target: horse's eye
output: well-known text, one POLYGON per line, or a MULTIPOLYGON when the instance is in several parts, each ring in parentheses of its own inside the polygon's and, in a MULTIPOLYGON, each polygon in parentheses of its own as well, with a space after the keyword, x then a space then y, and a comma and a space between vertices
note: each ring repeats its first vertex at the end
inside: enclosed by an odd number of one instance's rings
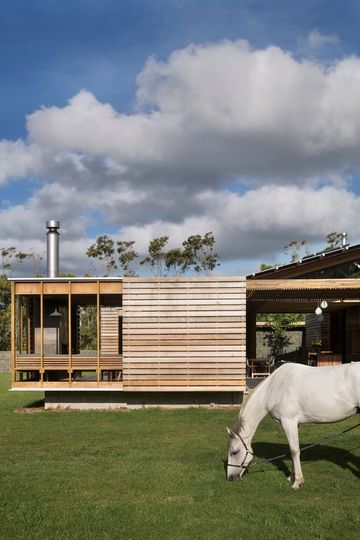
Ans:
POLYGON ((241 450, 239 450, 231 452, 231 456, 233 456, 237 455, 240 451, 241 450))

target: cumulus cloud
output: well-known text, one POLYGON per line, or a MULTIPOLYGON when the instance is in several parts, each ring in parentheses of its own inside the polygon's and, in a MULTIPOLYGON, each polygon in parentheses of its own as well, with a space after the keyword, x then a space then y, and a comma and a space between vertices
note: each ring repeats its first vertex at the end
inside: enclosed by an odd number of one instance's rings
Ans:
POLYGON ((134 183, 143 184, 149 181, 165 184, 182 182, 199 186, 215 186, 229 178, 245 181, 270 179, 279 182, 298 181, 304 177, 323 176, 357 170, 359 166, 360 120, 355 98, 360 92, 360 59, 353 57, 344 59, 329 67, 306 60, 299 60, 276 46, 254 51, 245 40, 202 46, 193 46, 174 52, 165 63, 150 58, 139 76, 137 96, 138 112, 128 115, 120 114, 109 105, 101 103, 89 92, 81 91, 64 107, 49 107, 33 113, 27 119, 30 141, 58 152, 75 151, 112 160, 134 183))
POLYGON ((243 259, 250 257, 266 259, 278 251, 291 239, 306 239, 315 243, 325 239, 326 235, 334 229, 347 231, 354 237, 360 235, 360 224, 358 218, 360 207, 360 198, 345 190, 332 187, 326 187, 319 189, 272 185, 249 191, 242 195, 226 191, 206 191, 197 196, 199 205, 203 209, 195 216, 187 217, 180 223, 157 221, 141 226, 128 226, 122 229, 121 234, 123 238, 136 240, 139 249, 145 251, 150 239, 164 234, 170 236, 172 245, 179 245, 187 236, 196 232, 203 234, 208 231, 213 231, 218 241, 222 260, 243 259), (341 207, 341 213, 335 211, 341 207), (336 222, 334 222, 334 213, 336 213, 336 222))
POLYGON ((0 184, 5 183, 7 180, 12 178, 17 179, 26 177, 26 176, 39 174, 43 168, 43 151, 39 146, 26 144, 24 141, 20 140, 13 142, 12 141, 0 140, 0 184))
MULTIPOLYGON (((357 104, 360 87, 360 59, 354 56, 326 65, 306 59, 300 59, 277 47, 255 50, 244 40, 192 46, 176 51, 165 61, 150 58, 139 75, 135 111, 125 115, 107 103, 102 103, 90 92, 82 90, 63 107, 44 107, 27 116, 27 141, 0 141, 0 181, 35 176, 42 186, 24 203, 0 211, 0 227, 2 239, 33 243, 44 236, 44 223, 48 218, 61 219, 66 266, 88 269, 84 253, 91 240, 87 230, 111 227, 118 237, 136 240, 138 249, 144 252, 151 237, 167 234, 177 246, 190 234, 214 231, 222 260, 254 258, 267 260, 291 238, 307 238, 316 242, 335 228, 359 237, 359 198, 350 191, 351 182, 360 170, 360 113, 357 104)), ((325 36, 315 31, 308 37, 314 48, 335 42, 335 36, 325 36)))

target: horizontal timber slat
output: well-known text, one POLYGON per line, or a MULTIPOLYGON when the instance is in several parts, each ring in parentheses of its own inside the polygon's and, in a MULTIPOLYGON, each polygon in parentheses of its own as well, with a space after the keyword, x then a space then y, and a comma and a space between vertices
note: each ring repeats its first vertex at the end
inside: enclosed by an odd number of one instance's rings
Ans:
POLYGON ((39 357, 38 359, 28 360, 30 361, 17 359, 16 365, 16 369, 19 370, 39 370, 41 366, 41 362, 39 357))
POLYGON ((128 330, 128 332, 124 332, 124 337, 128 336, 130 332, 133 334, 140 333, 143 331, 148 334, 152 333, 156 334, 183 333, 185 329, 188 334, 195 333, 214 333, 212 332, 220 333, 239 332, 245 330, 246 326, 245 323, 200 323, 202 322, 194 323, 178 323, 177 327, 175 323, 163 323, 159 320, 158 323, 154 322, 148 324, 144 323, 135 324, 133 323, 123 323, 123 331, 128 330))
POLYGON ((125 362, 123 365, 124 371, 130 369, 138 370, 141 369, 169 369, 167 368, 176 369, 183 369, 184 366, 189 369, 208 369, 212 370, 217 369, 225 369, 230 368, 235 370, 238 369, 245 371, 245 366, 240 360, 230 359, 229 360, 220 364, 215 360, 208 359, 201 361, 202 360, 196 361, 192 360, 180 362, 176 359, 172 359, 168 361, 164 359, 158 361, 150 359, 146 360, 137 359, 134 363, 130 364, 125 362))
POLYGON ((245 379, 221 380, 216 379, 208 380, 200 380, 196 379, 186 382, 186 385, 183 380, 175 381, 170 379, 158 380, 143 380, 140 379, 136 380, 129 380, 123 383, 124 387, 137 386, 174 386, 172 387, 189 386, 241 386, 245 387, 246 383, 245 379))
POLYGON ((141 312, 148 312, 150 313, 155 312, 161 314, 168 311, 179 312, 183 312, 187 307, 186 312, 188 316, 192 313, 197 316, 199 312, 205 312, 204 314, 215 311, 216 316, 218 316, 218 311, 223 312, 234 312, 239 315, 245 315, 245 305, 237 302, 233 303, 235 304, 215 302, 211 302, 198 304, 199 303, 184 302, 181 304, 177 302, 173 303, 169 302, 162 304, 149 303, 148 305, 140 304, 128 306, 124 307, 124 314, 141 312))
POLYGON ((128 351, 137 350, 144 350, 145 347, 148 350, 157 350, 161 347, 161 350, 182 350, 190 347, 195 350, 202 350, 205 346, 205 350, 212 350, 215 346, 217 350, 222 350, 221 347, 226 347, 234 349, 234 347, 241 345, 245 345, 245 340, 236 340, 226 339, 222 341, 220 345, 216 339, 214 340, 208 339, 210 340, 188 340, 187 342, 183 341, 170 340, 166 341, 149 341, 143 340, 126 342, 125 346, 128 351))
POLYGON ((217 344, 224 341, 235 340, 238 344, 245 340, 243 337, 239 338, 237 333, 228 333, 224 334, 210 333, 206 334, 200 333, 192 333, 187 336, 184 334, 162 334, 158 335, 150 334, 138 334, 127 337, 123 341, 128 345, 142 343, 148 345, 156 343, 162 343, 166 344, 168 341, 173 342, 178 341, 183 343, 185 341, 192 343, 205 341, 217 344))
POLYGON ((162 344, 149 346, 137 345, 126 345, 126 351, 136 353, 146 352, 150 353, 154 352, 156 355, 163 352, 182 352, 187 351, 190 346, 193 353, 207 352, 213 353, 216 348, 216 352, 237 351, 244 351, 245 344, 238 344, 236 341, 235 344, 211 344, 213 343, 205 344, 198 344, 182 342, 183 343, 177 342, 179 343, 171 345, 167 344, 162 344))
POLYGON ((151 388, 178 388, 197 387, 206 388, 230 385, 243 388, 245 377, 246 292, 245 287, 245 278, 199 277, 197 278, 124 278, 123 289, 123 373, 124 387, 151 388))
POLYGON ((145 276, 137 277, 129 277, 123 278, 123 282, 125 282, 128 284, 134 283, 138 284, 143 283, 149 284, 150 283, 154 283, 159 285, 163 284, 176 282, 183 283, 194 283, 204 281, 207 283, 216 282, 220 280, 221 282, 234 281, 238 282, 247 280, 245 276, 208 276, 201 275, 197 276, 189 277, 184 278, 180 276, 158 277, 149 277, 145 276))
POLYGON ((134 381, 138 380, 147 381, 157 381, 161 383, 163 380, 167 381, 171 381, 176 384, 180 382, 188 384, 192 384, 193 380, 205 382, 217 380, 216 381, 228 382, 229 380, 233 382, 235 378, 240 381, 244 376, 244 373, 239 374, 236 378, 236 374, 226 374, 226 375, 217 373, 211 374, 202 374, 197 372, 193 374, 174 374, 173 377, 170 373, 141 374, 137 374, 131 373, 131 377, 128 378, 134 381))
POLYGON ((172 301, 181 300, 185 298, 196 300, 205 300, 209 299, 224 300, 245 300, 246 298, 245 292, 238 290, 228 288, 221 292, 214 288, 210 289, 198 289, 196 293, 192 292, 190 294, 188 289, 181 290, 177 289, 176 293, 172 293, 170 288, 167 292, 162 290, 158 292, 141 292, 143 293, 136 292, 132 294, 130 292, 127 296, 127 303, 129 306, 129 302, 142 301, 145 303, 151 302, 157 302, 161 303, 171 298, 172 301))
POLYGON ((168 340, 174 341, 175 340, 186 341, 201 340, 216 340, 217 344, 220 341, 231 339, 239 340, 243 339, 243 334, 239 332, 221 332, 213 331, 205 333, 200 328, 198 331, 189 333, 184 333, 184 328, 181 333, 175 333, 169 332, 160 334, 148 333, 144 329, 142 334, 138 333, 131 335, 126 335, 122 341, 126 342, 130 344, 135 341, 142 341, 153 342, 160 341, 165 342, 168 340))
POLYGON ((240 299, 233 298, 221 299, 217 297, 211 298, 207 295, 204 299, 192 298, 186 298, 179 299, 175 298, 152 299, 152 298, 140 300, 127 299, 126 306, 141 306, 142 308, 145 306, 153 306, 157 309, 161 308, 159 307, 175 306, 175 307, 185 305, 189 306, 189 309, 208 309, 205 307, 210 305, 223 306, 231 306, 235 305, 237 306, 245 300, 244 296, 240 299), (201 300, 201 306, 198 305, 201 300))
POLYGON ((177 313, 180 317, 191 316, 195 319, 203 316, 208 317, 219 317, 220 322, 222 318, 238 316, 246 317, 246 313, 245 309, 241 310, 212 310, 208 311, 206 310, 200 311, 195 314, 195 312, 190 312, 185 309, 179 311, 171 309, 170 311, 162 311, 156 312, 154 309, 149 311, 147 310, 142 311, 140 310, 128 310, 124 308, 124 318, 130 313, 132 318, 137 316, 141 317, 152 318, 156 320, 159 316, 164 317, 174 317, 174 311, 177 311, 177 313))
MULTIPOLYGON (((153 358, 133 358, 129 361, 123 360, 124 369, 126 367, 130 368, 133 366, 135 367, 137 363, 149 363, 158 364, 175 363, 179 365, 183 362, 184 363, 188 362, 192 364, 197 364, 195 363, 204 364, 218 364, 218 358, 214 357, 210 358, 205 356, 201 358, 186 358, 180 359, 175 357, 153 358)), ((242 360, 237 357, 228 357, 222 361, 220 365, 230 363, 240 365, 242 364, 242 360)))
POLYGON ((228 358, 237 358, 240 362, 242 358, 242 351, 223 351, 219 352, 213 351, 189 351, 191 352, 183 351, 171 351, 167 352, 159 351, 150 352, 138 351, 131 351, 131 362, 134 362, 136 358, 145 359, 149 358, 156 359, 160 359, 164 358, 168 359, 173 358, 177 358, 179 362, 190 361, 196 358, 202 360, 211 357, 216 358, 218 362, 221 362, 224 358, 226 362, 228 358))
POLYGON ((164 386, 142 386, 135 383, 126 387, 124 385, 124 392, 165 392, 193 392, 241 392, 246 390, 246 382, 235 385, 237 384, 224 387, 225 386, 215 386, 207 385, 206 387, 196 386, 170 386, 172 385, 164 386))

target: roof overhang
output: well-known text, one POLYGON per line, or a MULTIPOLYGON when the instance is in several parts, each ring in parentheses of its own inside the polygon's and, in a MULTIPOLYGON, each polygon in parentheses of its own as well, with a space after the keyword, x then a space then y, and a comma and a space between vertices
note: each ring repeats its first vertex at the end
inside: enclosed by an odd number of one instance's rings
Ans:
POLYGON ((32 282, 37 283, 42 282, 46 283, 47 282, 90 282, 90 283, 95 282, 105 282, 109 281, 111 282, 122 281, 124 277, 89 277, 56 277, 52 278, 48 277, 24 277, 8 278, 9 281, 20 282, 18 283, 25 282, 25 283, 32 282))
POLYGON ((354 305, 360 305, 360 279, 268 279, 264 280, 248 279, 246 283, 247 301, 249 306, 260 312, 313 312, 321 300, 327 300, 329 306, 329 310, 335 310, 354 305))

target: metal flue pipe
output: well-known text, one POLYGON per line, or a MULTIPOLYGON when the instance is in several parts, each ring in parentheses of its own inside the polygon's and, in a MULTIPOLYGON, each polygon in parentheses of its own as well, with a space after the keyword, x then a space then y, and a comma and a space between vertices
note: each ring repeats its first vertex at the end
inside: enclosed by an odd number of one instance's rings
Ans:
POLYGON ((60 226, 60 221, 50 220, 46 222, 46 226, 48 230, 47 235, 47 276, 51 278, 59 277, 59 234, 58 230, 60 226))
POLYGON ((342 248, 346 248, 348 245, 348 241, 347 234, 348 233, 344 232, 342 233, 341 234, 341 246, 342 248))

